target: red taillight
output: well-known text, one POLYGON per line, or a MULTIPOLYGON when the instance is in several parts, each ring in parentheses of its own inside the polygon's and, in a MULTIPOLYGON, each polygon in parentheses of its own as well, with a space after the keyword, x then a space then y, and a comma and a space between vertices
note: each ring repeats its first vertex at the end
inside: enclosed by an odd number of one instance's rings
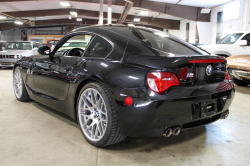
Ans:
POLYGON ((178 79, 175 74, 166 72, 150 72, 147 77, 147 81, 149 88, 153 91, 157 93, 159 93, 163 92, 169 88, 169 87, 177 85, 181 85, 180 84, 178 80, 178 79))
POLYGON ((225 79, 229 81, 230 80, 228 70, 226 70, 225 77, 225 79))
POLYGON ((224 60, 222 59, 205 59, 203 60, 190 60, 189 63, 217 63, 224 62, 224 60))

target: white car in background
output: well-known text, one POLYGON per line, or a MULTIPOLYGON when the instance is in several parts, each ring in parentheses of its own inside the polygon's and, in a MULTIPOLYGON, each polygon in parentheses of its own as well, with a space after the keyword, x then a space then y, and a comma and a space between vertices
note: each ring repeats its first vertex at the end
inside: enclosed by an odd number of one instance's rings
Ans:
POLYGON ((250 32, 237 32, 229 34, 225 37, 215 45, 203 45, 197 46, 208 52, 212 54, 228 57, 236 55, 243 55, 250 54, 250 32))
POLYGON ((30 42, 26 41, 28 42, 8 42, 8 43, 5 47, 3 51, 0 51, 0 68, 3 67, 12 67, 15 62, 23 57, 26 57, 31 56, 35 53, 36 53, 38 48, 41 46, 43 46, 38 42, 30 42))

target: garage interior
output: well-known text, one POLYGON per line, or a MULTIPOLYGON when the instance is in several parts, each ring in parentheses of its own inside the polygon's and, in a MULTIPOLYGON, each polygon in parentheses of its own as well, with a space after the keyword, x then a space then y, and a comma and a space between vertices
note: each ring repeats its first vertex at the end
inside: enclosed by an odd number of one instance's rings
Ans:
MULTIPOLYGON (((13 90, 13 68, 2 66, 0 70, 0 153, 0 165, 119 165, 207 165, 226 166, 249 165, 250 145, 249 141, 250 135, 247 131, 250 124, 249 120, 250 116, 248 102, 250 102, 250 87, 234 85, 236 93, 230 109, 230 113, 228 118, 208 125, 183 131, 179 136, 154 138, 149 137, 127 138, 121 143, 101 148, 97 148, 89 144, 82 136, 78 125, 69 117, 34 101, 23 103, 16 100, 13 90)), ((123 24, 129 26, 142 26, 168 33, 194 45, 215 45, 228 34, 238 32, 250 33, 250 0, 131 0, 133 6, 126 11, 123 7, 128 5, 128 1, 118 0, 69 0, 65 1, 59 0, 0 0, 0 41, 5 42, 33 41, 47 44, 50 40, 58 41, 67 33, 77 28, 100 24, 117 24, 125 14, 123 24)), ((246 45, 242 55, 250 52, 250 46, 246 45)), ((228 57, 226 50, 217 54, 228 57)))

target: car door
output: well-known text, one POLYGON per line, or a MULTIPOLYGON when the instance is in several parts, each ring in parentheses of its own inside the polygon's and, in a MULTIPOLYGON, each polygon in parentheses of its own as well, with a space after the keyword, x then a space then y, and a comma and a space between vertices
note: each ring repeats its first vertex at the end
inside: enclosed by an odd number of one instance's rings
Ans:
POLYGON ((234 55, 246 55, 250 53, 250 34, 246 34, 244 37, 235 44, 235 48, 234 55), (242 40, 247 40, 247 45, 245 46, 238 45, 240 44, 238 43, 242 40))
MULTIPOLYGON (((70 51, 66 49, 60 49, 62 47, 58 46, 59 48, 55 48, 55 49, 52 54, 55 54, 52 56, 48 56, 44 55, 39 58, 36 58, 37 60, 34 65, 34 72, 33 70, 34 78, 34 84, 36 93, 42 94, 43 95, 48 98, 51 98, 55 100, 65 100, 67 97, 67 95, 69 87, 71 81, 73 68, 81 56, 68 56, 68 54, 66 54, 70 51)), ((77 35, 76 35, 69 39, 76 38, 79 40, 83 40, 77 35)), ((64 42, 61 42, 61 46, 62 45, 69 40, 65 40, 64 42)))

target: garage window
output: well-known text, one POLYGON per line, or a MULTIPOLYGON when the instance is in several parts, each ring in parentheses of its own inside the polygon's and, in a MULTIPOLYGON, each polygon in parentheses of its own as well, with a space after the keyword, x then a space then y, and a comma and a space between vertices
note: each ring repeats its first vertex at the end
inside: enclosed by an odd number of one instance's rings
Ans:
POLYGON ((94 40, 91 43, 85 52, 84 57, 90 57, 101 58, 105 58, 112 50, 112 45, 104 39, 98 36, 95 36, 94 40))

